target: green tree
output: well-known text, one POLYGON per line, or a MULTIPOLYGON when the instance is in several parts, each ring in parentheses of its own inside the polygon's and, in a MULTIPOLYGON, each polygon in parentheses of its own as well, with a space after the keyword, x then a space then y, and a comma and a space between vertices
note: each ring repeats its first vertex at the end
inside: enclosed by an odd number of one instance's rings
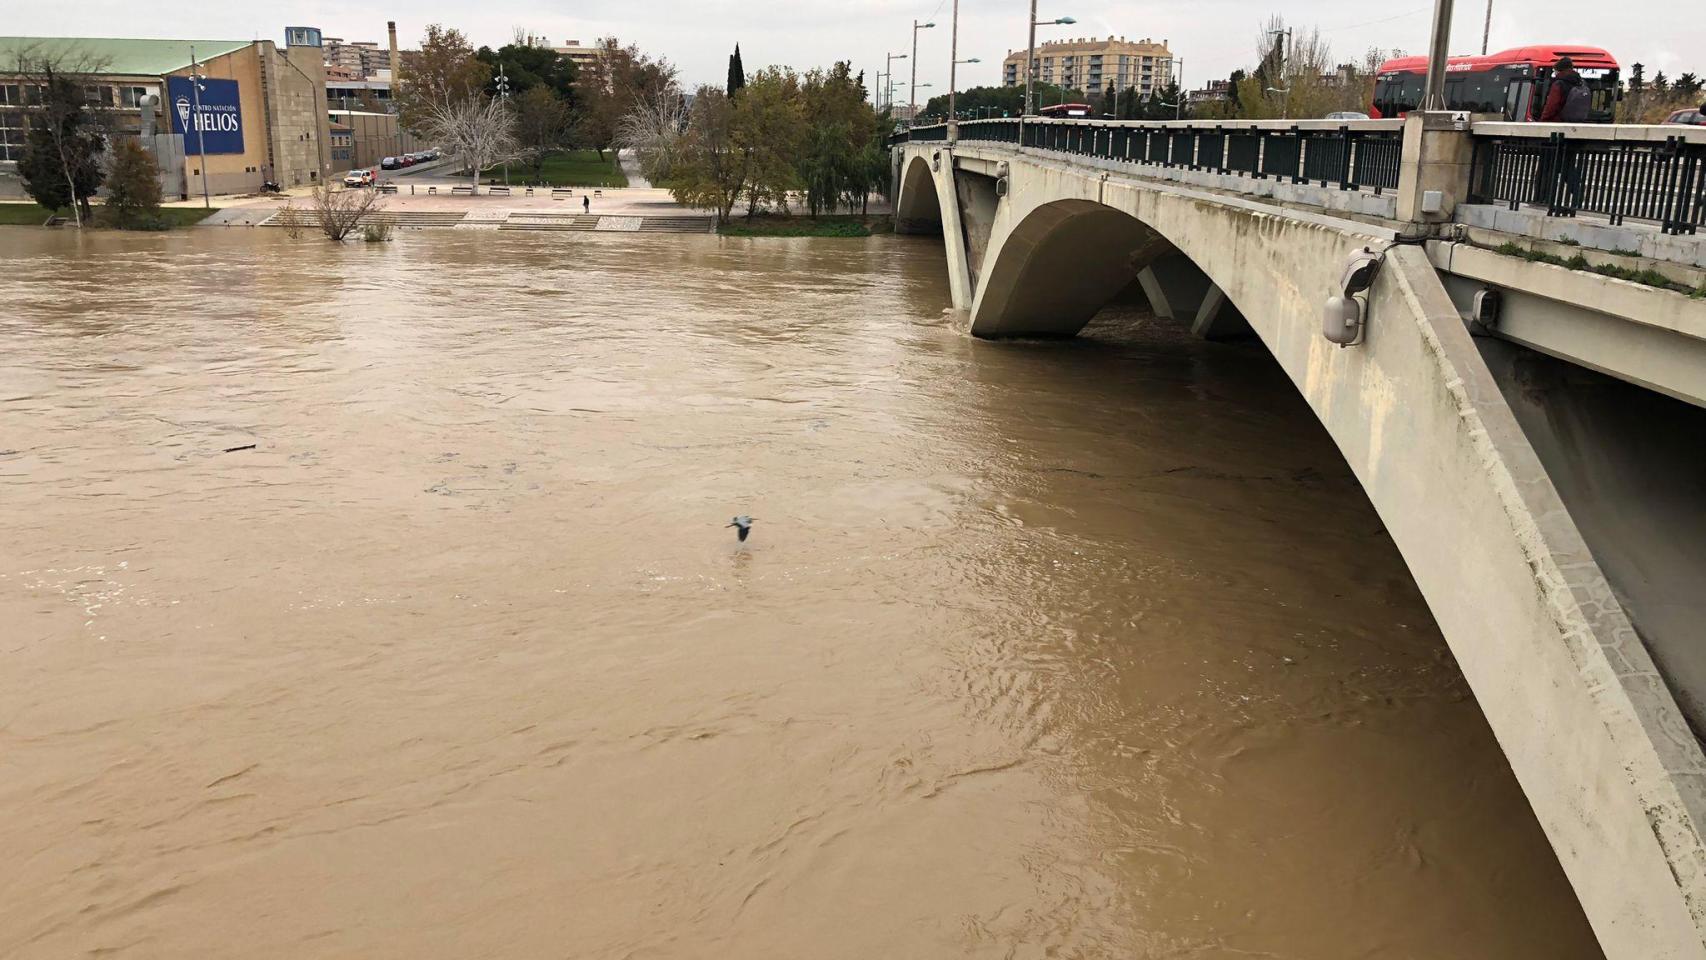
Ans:
POLYGON ((1673 83, 1672 90, 1675 95, 1692 100, 1700 93, 1702 84, 1693 72, 1687 72, 1679 75, 1673 83))
POLYGON ((511 43, 496 50, 482 46, 473 56, 486 67, 489 76, 495 76, 499 65, 509 79, 512 95, 517 97, 536 87, 544 87, 550 90, 566 105, 573 108, 577 71, 574 62, 547 47, 511 43))
POLYGON ((569 106, 553 88, 538 83, 512 99, 517 144, 521 152, 531 163, 535 180, 541 176, 545 160, 552 153, 568 146, 573 123, 573 118, 569 106))
POLYGON ((60 63, 41 59, 19 73, 28 81, 20 88, 34 91, 29 129, 18 171, 26 192, 42 206, 54 210, 70 207, 79 227, 89 220, 91 212, 90 200, 105 179, 101 161, 106 142, 98 118, 86 107, 85 76, 63 70, 60 63))
POLYGON ((797 166, 810 216, 863 201, 869 189, 866 171, 868 142, 875 134, 873 113, 865 98, 863 84, 852 75, 850 64, 842 60, 826 71, 815 70, 806 75, 803 90, 806 107, 805 117, 810 127, 797 166))
POLYGON ((800 78, 790 68, 771 66, 754 73, 739 97, 734 100, 734 137, 750 158, 746 189, 747 216, 751 217, 759 208, 770 207, 786 212, 789 194, 799 187, 798 161, 808 136, 807 106, 802 96, 800 78))
POLYGON ((1670 87, 1670 82, 1667 78, 1664 72, 1660 69, 1655 75, 1652 82, 1652 89, 1661 96, 1667 95, 1670 87))
POLYGON ((127 137, 118 140, 113 149, 113 158, 107 180, 108 194, 102 211, 113 225, 126 229, 156 229, 162 226, 158 216, 161 198, 158 165, 152 153, 143 147, 138 139, 127 137))
POLYGON ((707 85, 698 89, 690 109, 687 128, 677 149, 670 189, 672 198, 685 205, 715 209, 718 223, 727 223, 732 208, 745 191, 751 160, 750 148, 735 137, 735 104, 722 89, 707 85))
POLYGON ((730 97, 734 97, 746 84, 746 78, 740 52, 739 44, 737 43, 734 50, 729 59, 726 92, 730 97))

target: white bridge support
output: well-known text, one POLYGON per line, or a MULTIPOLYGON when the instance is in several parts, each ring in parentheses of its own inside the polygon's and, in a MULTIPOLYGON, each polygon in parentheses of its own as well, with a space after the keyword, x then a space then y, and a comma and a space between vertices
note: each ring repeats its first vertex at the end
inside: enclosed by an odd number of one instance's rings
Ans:
POLYGON ((1118 291, 1137 278, 1158 310, 1200 327, 1237 314, 1277 359, 1334 440, 1398 545, 1610 959, 1706 958, 1706 757, 1502 392, 1423 246, 1399 244, 1392 230, 1160 179, 1144 179, 1005 144, 901 143, 896 223, 914 230, 941 224, 953 297, 978 337, 1072 336, 1118 291), (1385 250, 1385 262, 1369 295, 1365 341, 1339 348, 1322 337, 1321 310, 1349 255, 1363 245, 1385 250), (963 216, 955 169, 1004 178, 993 215, 963 216), (975 269, 967 260, 968 245, 982 250, 975 269))

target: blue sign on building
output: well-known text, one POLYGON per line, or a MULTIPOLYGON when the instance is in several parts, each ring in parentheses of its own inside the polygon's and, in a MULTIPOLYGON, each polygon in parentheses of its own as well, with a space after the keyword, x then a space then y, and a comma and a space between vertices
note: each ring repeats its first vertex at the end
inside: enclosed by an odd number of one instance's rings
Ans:
POLYGON ((243 134, 238 82, 234 80, 205 78, 200 81, 200 91, 193 91, 189 77, 171 76, 167 78, 168 109, 171 115, 172 132, 184 134, 184 151, 187 157, 204 151, 209 154, 228 154, 244 152, 243 134), (195 102, 199 95, 199 114, 195 102))

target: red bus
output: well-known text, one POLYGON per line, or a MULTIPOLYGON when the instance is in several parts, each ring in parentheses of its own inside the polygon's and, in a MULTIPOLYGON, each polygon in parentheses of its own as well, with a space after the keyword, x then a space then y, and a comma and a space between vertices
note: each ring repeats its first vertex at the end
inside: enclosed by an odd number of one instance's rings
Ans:
MULTIPOLYGON (((1606 50, 1589 46, 1539 45, 1516 48, 1484 56, 1455 57, 1448 59, 1445 91, 1448 109, 1501 115, 1509 121, 1538 121, 1552 77, 1552 64, 1560 57, 1568 55, 1590 90, 1589 122, 1612 123, 1619 89, 1619 65, 1606 50)), ((1388 60, 1379 67, 1370 117, 1395 118, 1417 108, 1421 98, 1428 63, 1425 55, 1388 60)))
POLYGON ((1038 108, 1038 116, 1055 118, 1070 117, 1089 117, 1092 105, 1079 103, 1063 103, 1038 108))

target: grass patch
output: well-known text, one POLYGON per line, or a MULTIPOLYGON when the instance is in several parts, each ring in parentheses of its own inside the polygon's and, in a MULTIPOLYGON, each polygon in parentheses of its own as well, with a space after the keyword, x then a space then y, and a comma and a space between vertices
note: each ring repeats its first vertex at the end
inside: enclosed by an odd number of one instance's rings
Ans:
MULTIPOLYGON (((629 182, 617 163, 615 151, 608 151, 602 162, 594 150, 575 150, 554 153, 546 156, 537 174, 530 165, 511 163, 508 176, 512 184, 531 183, 552 186, 625 187, 629 182)), ((484 169, 481 175, 484 180, 502 182, 503 169, 502 164, 484 169)))
POLYGON ((1581 253, 1565 258, 1527 248, 1516 243, 1507 241, 1494 249, 1498 253, 1519 258, 1532 262, 1545 263, 1593 273, 1698 297, 1702 295, 1700 291, 1686 284, 1675 281, 1666 275, 1654 269, 1638 269, 1611 264, 1592 264, 1581 253))
POLYGON ((825 237, 862 238, 878 233, 892 232, 892 220, 886 216, 835 215, 817 217, 764 215, 749 219, 738 219, 719 227, 719 234, 726 236, 761 237, 825 237))
MULTIPOLYGON (((38 226, 44 223, 54 212, 34 203, 0 202, 0 225, 15 225, 38 226)), ((194 225, 218 210, 199 207, 162 207, 157 211, 156 222, 150 226, 156 229, 165 229, 194 225)), ((96 226, 108 226, 103 220, 101 206, 97 204, 94 208, 96 226)), ((71 224, 71 212, 68 208, 57 212, 67 218, 67 225, 71 224)))

